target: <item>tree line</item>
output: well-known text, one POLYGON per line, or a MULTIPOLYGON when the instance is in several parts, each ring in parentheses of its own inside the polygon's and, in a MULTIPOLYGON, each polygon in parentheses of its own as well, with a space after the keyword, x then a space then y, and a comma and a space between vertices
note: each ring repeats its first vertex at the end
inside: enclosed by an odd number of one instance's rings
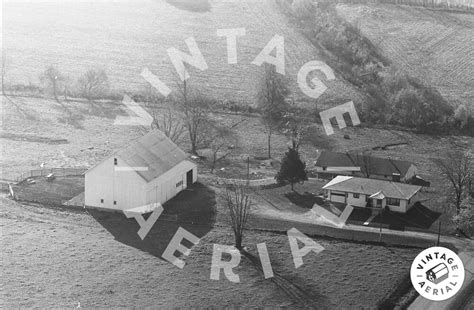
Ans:
POLYGON ((474 135, 474 112, 464 104, 460 104, 455 108, 434 88, 398 69, 386 59, 374 44, 362 35, 359 28, 347 22, 337 14, 335 2, 319 2, 315 5, 310 1, 293 1, 279 0, 279 6, 292 22, 297 24, 308 39, 323 52, 326 61, 338 74, 361 90, 366 96, 366 101, 358 112, 362 121, 369 124, 390 124, 410 128, 422 133, 437 134, 463 134, 474 135))
POLYGON ((64 75, 54 66, 49 66, 40 77, 40 79, 46 90, 51 92, 56 101, 59 101, 59 96, 63 95, 66 100, 69 97, 82 97, 88 99, 86 100, 100 99, 107 95, 110 87, 108 77, 105 71, 101 69, 89 69, 74 82, 68 77, 64 75))

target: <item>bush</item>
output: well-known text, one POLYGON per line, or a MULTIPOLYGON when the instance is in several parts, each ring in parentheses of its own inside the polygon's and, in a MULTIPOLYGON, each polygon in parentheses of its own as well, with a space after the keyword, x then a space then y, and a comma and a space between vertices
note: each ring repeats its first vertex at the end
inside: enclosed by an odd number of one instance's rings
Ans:
POLYGON ((436 89, 427 87, 420 82, 400 72, 388 72, 381 82, 382 88, 388 98, 389 109, 385 120, 392 124, 416 129, 420 132, 433 133, 439 133, 445 130, 449 130, 450 125, 448 120, 453 113, 452 109, 436 89))
POLYGON ((25 85, 27 84, 15 84, 8 87, 6 88, 9 90, 13 92, 22 93, 26 93, 30 94, 37 95, 43 94, 43 90, 40 86, 36 85, 29 83, 31 84, 25 85))
POLYGON ((464 133, 469 135, 474 136, 474 115, 473 111, 468 108, 463 104, 460 104, 456 109, 454 112, 453 122, 455 127, 458 128, 461 133, 464 133))
POLYGON ((90 69, 82 76, 78 79, 78 83, 79 93, 85 98, 89 100, 96 99, 100 99, 107 95, 107 92, 109 88, 108 77, 104 70, 98 70, 90 69))
POLYGON ((474 199, 470 198, 466 198, 462 203, 460 212, 452 218, 453 221, 459 229, 460 229, 466 234, 472 236, 474 233, 474 215, 473 215, 471 210, 472 206, 474 203, 474 199))

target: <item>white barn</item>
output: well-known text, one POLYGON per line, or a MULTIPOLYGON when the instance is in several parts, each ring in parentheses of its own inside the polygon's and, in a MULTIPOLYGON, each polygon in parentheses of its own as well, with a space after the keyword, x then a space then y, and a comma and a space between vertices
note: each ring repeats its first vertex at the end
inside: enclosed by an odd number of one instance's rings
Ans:
POLYGON ((183 151, 159 130, 155 130, 132 142, 125 148, 113 154, 94 166, 85 173, 85 206, 115 210, 123 210, 140 207, 154 203, 164 203, 175 196, 181 191, 197 181, 197 165, 188 159, 183 151))

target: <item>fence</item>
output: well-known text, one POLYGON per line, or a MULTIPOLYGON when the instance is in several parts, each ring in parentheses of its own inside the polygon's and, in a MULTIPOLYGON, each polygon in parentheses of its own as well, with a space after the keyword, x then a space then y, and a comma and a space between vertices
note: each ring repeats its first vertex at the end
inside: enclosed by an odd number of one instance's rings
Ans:
POLYGON ((275 179, 273 178, 261 179, 251 180, 247 181, 246 179, 234 179, 222 178, 215 176, 209 176, 199 175, 198 178, 199 181, 202 181, 216 184, 217 185, 246 185, 248 181, 249 186, 254 187, 259 187, 273 185, 277 183, 275 179))
POLYGON ((435 9, 455 10, 466 11, 470 12, 470 11, 474 10, 474 0, 338 0, 335 2, 342 3, 358 4, 360 3, 364 4, 379 3, 386 3, 398 5, 405 5, 423 7, 435 9))
POLYGON ((3 192, 9 192, 9 187, 8 183, 2 183, 4 182, 0 183, 0 191, 3 192))
POLYGON ((46 176, 51 173, 52 173, 56 176, 68 176, 81 175, 86 171, 89 169, 85 167, 76 167, 74 168, 51 168, 43 169, 31 170, 20 175, 16 180, 17 184, 27 179, 28 178, 35 177, 46 176))
POLYGON ((432 8, 449 9, 470 10, 474 9, 474 0, 380 0, 378 1, 384 3, 399 4, 417 6, 432 8))

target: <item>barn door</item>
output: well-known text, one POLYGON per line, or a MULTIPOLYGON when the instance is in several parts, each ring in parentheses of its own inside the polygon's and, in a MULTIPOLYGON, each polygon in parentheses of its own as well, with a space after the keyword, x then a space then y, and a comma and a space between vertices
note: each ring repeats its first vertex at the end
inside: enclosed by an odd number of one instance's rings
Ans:
POLYGON ((193 171, 192 169, 188 171, 186 175, 186 182, 188 188, 191 184, 192 186, 193 180, 193 171))

